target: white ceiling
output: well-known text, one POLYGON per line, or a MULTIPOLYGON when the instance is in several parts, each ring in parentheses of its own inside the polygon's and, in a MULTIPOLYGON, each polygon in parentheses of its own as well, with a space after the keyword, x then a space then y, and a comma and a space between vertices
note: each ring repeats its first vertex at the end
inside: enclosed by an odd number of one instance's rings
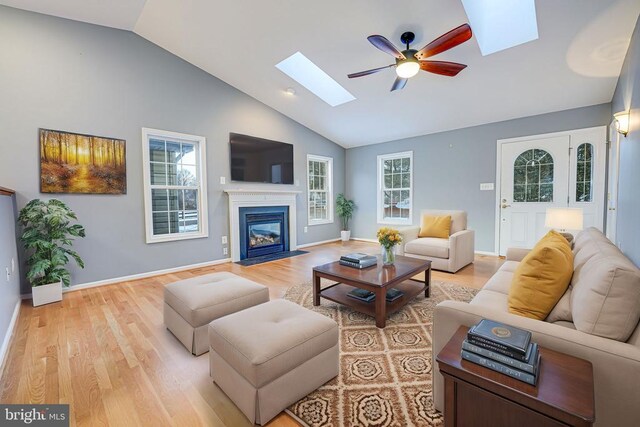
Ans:
POLYGON ((292 0, 254 1, 164 0, 77 0, 39 1, 35 0, 0 0, 2 4, 133 31, 328 138, 346 147, 364 145, 560 110, 610 102, 634 26, 640 12, 640 0, 536 0, 540 36, 538 40, 484 57, 480 53, 475 39, 433 58, 469 64, 456 78, 450 78, 422 72, 410 80, 404 90, 389 93, 395 75, 393 69, 357 79, 347 79, 348 73, 391 64, 393 58, 374 48, 365 38, 372 34, 382 34, 398 46, 400 33, 410 30, 416 33, 415 47, 419 48, 443 33, 467 21, 461 2, 448 0, 326 0, 319 2, 292 0), (357 100, 332 108, 277 69, 274 65, 297 51, 301 52, 351 92, 357 100), (283 92, 288 86, 297 89, 293 98, 283 92))
POLYGON ((143 9, 146 0, 0 0, 0 4, 26 10, 104 26, 127 30, 133 30, 136 23, 143 9))

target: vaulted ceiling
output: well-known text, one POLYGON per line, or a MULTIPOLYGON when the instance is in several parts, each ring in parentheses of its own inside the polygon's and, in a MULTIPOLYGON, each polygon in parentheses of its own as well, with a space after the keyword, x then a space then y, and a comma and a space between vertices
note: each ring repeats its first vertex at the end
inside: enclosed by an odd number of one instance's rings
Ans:
POLYGON ((419 47, 468 20, 461 2, 456 0, 408 0, 391 2, 387 0, 326 0, 319 2, 292 0, 257 1, 253 0, 216 1, 206 0, 61 0, 44 2, 40 0, 0 0, 2 4, 43 13, 132 31, 215 76, 346 148, 607 102, 611 99, 634 26, 640 12, 640 2, 636 0, 536 0, 539 39, 483 57, 474 39, 433 59, 465 63, 469 66, 454 78, 422 73, 411 79, 403 91, 388 92, 396 74, 390 69, 371 76, 349 80, 348 73, 390 64, 390 57, 370 45, 366 38, 372 34, 382 34, 398 46, 400 34, 406 30, 416 33, 415 45, 419 47), (301 52, 355 96, 356 100, 333 108, 276 69, 274 65, 297 51, 301 52), (285 89, 295 88, 296 96, 286 95, 285 89))

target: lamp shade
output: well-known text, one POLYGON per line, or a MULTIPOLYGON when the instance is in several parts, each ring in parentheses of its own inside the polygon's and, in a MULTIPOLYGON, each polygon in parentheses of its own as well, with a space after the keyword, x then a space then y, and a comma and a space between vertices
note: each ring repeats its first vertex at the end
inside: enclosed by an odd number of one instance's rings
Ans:
POLYGON ((546 208, 545 226, 551 228, 565 230, 583 230, 583 209, 579 208, 546 208))

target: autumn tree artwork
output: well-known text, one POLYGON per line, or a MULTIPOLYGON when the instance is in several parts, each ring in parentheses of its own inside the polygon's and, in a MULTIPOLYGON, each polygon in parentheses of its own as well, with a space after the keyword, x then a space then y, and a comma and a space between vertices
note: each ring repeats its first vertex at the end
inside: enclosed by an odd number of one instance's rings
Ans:
POLYGON ((40 128, 41 192, 46 193, 126 194, 126 140, 79 134, 40 128))

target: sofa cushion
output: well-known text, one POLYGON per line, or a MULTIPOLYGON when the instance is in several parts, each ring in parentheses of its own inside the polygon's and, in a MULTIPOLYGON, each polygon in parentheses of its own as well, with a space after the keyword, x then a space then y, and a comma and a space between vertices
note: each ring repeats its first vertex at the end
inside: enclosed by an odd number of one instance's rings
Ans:
POLYGON ((575 237, 573 246, 574 254, 585 246, 589 242, 596 240, 606 244, 613 245, 613 244, 601 231, 594 227, 590 227, 583 230, 575 237))
POLYGON ((465 211, 457 210, 442 210, 428 209, 421 211, 421 216, 427 215, 438 216, 442 216, 446 215, 451 216, 451 225, 450 234, 454 234, 467 229, 467 214, 465 211))
POLYGON ((573 255, 566 239, 557 232, 552 230, 540 240, 527 256, 521 261, 513 275, 512 284, 509 291, 508 305, 511 313, 540 320, 544 320, 563 295, 569 285, 573 271, 573 255))
POLYGON ((488 308, 493 310, 497 310, 503 312, 508 312, 508 295, 500 292, 496 292, 491 290, 486 290, 483 288, 470 302, 471 305, 477 305, 488 308))
POLYGON ((305 308, 292 302, 280 299, 256 306, 218 319, 209 324, 209 338, 211 348, 240 374, 255 387, 259 388, 338 344, 338 324, 328 317, 305 308))
POLYGON ((195 328, 205 325, 215 319, 255 305, 269 301, 269 289, 260 284, 228 272, 220 272, 182 280, 166 285, 164 289, 164 301, 188 323, 195 328))
POLYGON ((450 235, 451 223, 451 216, 447 215, 443 216, 422 215, 421 220, 421 226, 419 234, 419 237, 431 237, 435 238, 448 239, 450 235))
POLYGON ((404 249, 405 253, 447 259, 449 258, 449 250, 450 242, 448 238, 447 239, 433 238, 428 237, 426 238, 420 238, 411 241, 405 245, 404 249))
POLYGON ((506 260, 499 269, 499 271, 504 271, 514 273, 520 263, 519 261, 506 260))
POLYGON ((508 295, 511 285, 514 272, 504 270, 501 268, 488 280, 482 289, 502 293, 508 295))
POLYGON ((573 319, 576 329, 587 333, 621 341, 626 341, 631 335, 640 320, 640 270, 613 245, 597 237, 591 237, 589 241, 585 241, 576 256, 589 252, 591 256, 575 272, 572 280, 571 307, 573 319))
POLYGON ((573 322, 573 319, 571 309, 571 284, 565 292, 558 302, 553 308, 545 320, 546 321, 551 323, 555 323, 561 321, 569 322, 573 322))

